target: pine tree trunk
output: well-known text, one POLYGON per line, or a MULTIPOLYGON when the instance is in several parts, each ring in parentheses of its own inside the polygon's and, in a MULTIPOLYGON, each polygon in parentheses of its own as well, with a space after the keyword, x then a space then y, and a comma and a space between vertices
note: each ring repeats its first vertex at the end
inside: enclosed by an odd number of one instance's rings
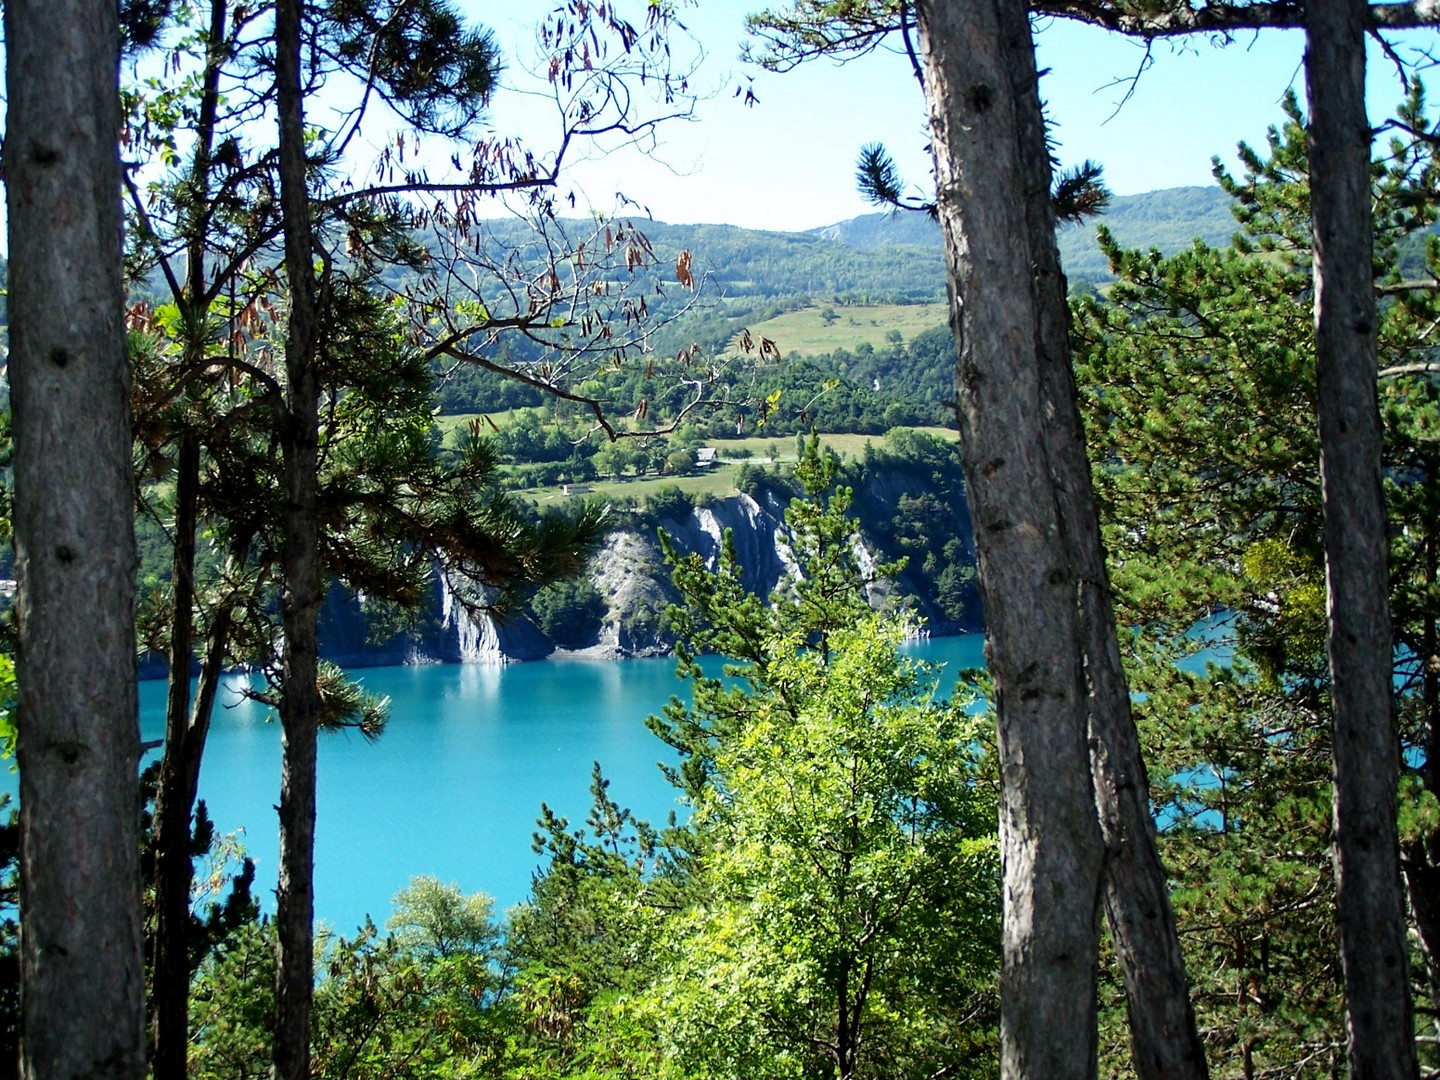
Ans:
POLYGON ((1087 685, 1091 761, 1096 807, 1105 844, 1104 903, 1125 988, 1133 1063, 1139 1080, 1205 1080, 1208 1070, 1189 994, 1189 983, 1150 806, 1149 784, 1120 653, 1109 579, 1069 347, 1069 305, 1055 237, 1050 162, 1043 115, 1038 107, 1028 113, 1020 157, 1033 172, 1027 185, 1029 242, 1034 268, 1050 459, 1069 556, 1076 572, 1087 685))
POLYGON ((151 972, 152 1068, 155 1080, 184 1080, 187 1071, 189 966, 188 937, 193 870, 190 853, 190 820, 194 795, 186 793, 190 676, 193 631, 195 543, 201 446, 197 432, 185 431, 180 439, 176 468, 176 506, 173 534, 171 650, 164 751, 155 799, 155 919, 151 972))
MULTIPOLYGON (((966 140, 951 140, 974 159, 939 171, 973 178, 964 189, 971 203, 958 209, 956 229, 965 230, 965 219, 990 215, 976 204, 985 197, 1014 199, 1015 239, 1024 252, 1011 272, 1031 304, 1030 325, 1024 328, 1039 398, 1028 411, 1033 440, 1043 448, 1043 469, 1033 468, 1032 480, 1049 487, 1045 497, 1054 502, 1054 536, 1047 553, 1070 577, 1073 635, 1062 647, 1058 635, 1048 651, 1029 655, 1056 656, 1067 648, 1083 679, 1079 710, 1087 726, 1094 779, 1094 800, 1105 841, 1104 894, 1126 983, 1136 1069, 1143 1079, 1206 1077, 1205 1060, 1189 1000, 1187 980, 1150 812, 1148 786, 1122 667, 1068 344, 1068 306, 1055 243, 1048 153, 1033 64, 1033 46, 1022 4, 996 6, 989 30, 962 16, 949 30, 972 45, 970 62, 977 63, 976 41, 997 42, 1012 58, 983 70, 955 71, 950 84, 966 88, 964 103, 978 117, 996 108, 996 88, 1009 92, 1012 116, 990 133, 974 122, 966 140), (982 189, 982 178, 1002 139, 1008 146, 1010 176, 982 189)), ((967 286, 960 280, 962 375, 960 382, 962 448, 968 456, 979 431, 966 434, 965 341, 978 351, 965 313, 982 281, 967 286)), ((994 255, 998 239, 976 233, 967 250, 994 255)), ((920 21, 932 37, 943 5, 930 5, 920 21)), ((998 599, 993 588, 984 585, 988 612, 998 599)), ((975 450, 977 466, 997 459, 975 450)), ((1014 380, 1020 372, 1013 363, 1007 368, 1014 380)), ((942 224, 947 202, 942 184, 942 224)), ((972 509, 978 496, 970 481, 972 509)))
POLYGON ((33 1080, 139 1080, 144 1074, 143 964, 138 867, 138 734, 133 621, 135 551, 131 486, 128 381, 122 315, 117 6, 92 0, 12 0, 4 10, 8 103, 5 161, 10 245, 10 373, 14 422, 21 822, 22 1075, 33 1080))
MULTIPOLYGON (((198 777, 218 670, 211 671, 208 703, 203 689, 193 715, 189 700, 194 614, 195 531, 197 527, 201 440, 198 429, 182 432, 177 455, 170 671, 165 744, 155 802, 155 919, 151 973, 151 1055, 154 1080, 185 1080, 188 1070, 188 1002, 191 970, 189 961, 190 897, 193 881, 190 822, 196 799, 198 777)), ((186 292, 174 302, 188 307, 189 327, 182 364, 186 372, 197 370, 205 362, 207 317, 206 231, 209 217, 213 143, 220 96, 219 76, 226 54, 226 0, 211 0, 206 66, 204 70, 190 181, 194 198, 186 247, 186 292)), ((215 617, 222 659, 228 643, 229 610, 215 617)))
POLYGON ((957 416, 987 624, 987 660, 994 681, 1002 784, 1001 833, 1004 885, 1001 1076, 1050 1080, 1093 1077, 1096 1066, 1095 980, 1102 845, 1091 787, 1082 635, 1072 566, 1050 450, 1048 399, 1041 335, 1044 316, 1028 244, 1036 169, 1022 157, 1040 112, 1033 52, 1024 0, 955 0, 919 6, 918 22, 951 296, 951 322, 958 345, 957 416))
POLYGON ((279 169, 290 307, 286 343, 288 406, 281 432, 285 494, 282 615, 284 638, 282 664, 282 772, 277 933, 276 1023, 273 1056, 273 1080, 306 1080, 310 1072, 309 1024, 313 997, 313 876, 317 742, 319 714, 317 624, 320 596, 316 509, 318 454, 318 383, 314 364, 317 323, 316 292, 305 154, 300 35, 302 0, 276 0, 276 78, 279 118, 279 169))
POLYGON ((1307 0, 1307 82, 1310 98, 1310 181, 1314 238, 1317 383, 1328 602, 1328 639, 1333 717, 1335 868, 1340 941, 1345 980, 1350 1068, 1355 1080, 1418 1076, 1408 989, 1408 961, 1396 818, 1399 759, 1392 690, 1392 644, 1388 600, 1388 526, 1381 482, 1382 434, 1378 415, 1370 160, 1371 132, 1364 103, 1366 0, 1307 0))
MULTIPOLYGON (((150 991, 151 1025, 151 1064, 155 1080, 186 1080, 190 1045, 190 893, 195 875, 190 859, 190 825, 219 671, 209 671, 209 698, 203 686, 194 711, 190 710, 190 668, 194 631, 194 531, 199 523, 200 431, 181 432, 176 468, 176 521, 174 525, 173 614, 171 618, 170 687, 166 702, 166 741, 156 793, 156 921, 150 991)), ((210 178, 217 111, 220 103, 220 72, 226 56, 226 0, 210 0, 210 24, 190 180, 194 199, 186 245, 186 294, 173 299, 189 308, 190 336, 184 344, 183 369, 190 373, 203 367, 208 342, 203 335, 207 323, 206 232, 210 214, 210 178)), ((220 657, 225 657, 229 634, 229 608, 215 616, 220 657)))
MULTIPOLYGON (((1404 865, 1412 910, 1427 970, 1430 991, 1433 1027, 1440 1033, 1440 831, 1434 831, 1409 843, 1404 865)), ((1424 616, 1421 645, 1422 706, 1426 736, 1424 782, 1427 790, 1440 800, 1440 634, 1437 630, 1437 617, 1433 610, 1427 610, 1424 616)), ((1440 569, 1440 547, 1432 524, 1424 538, 1426 595, 1433 595, 1440 569)))
MULTIPOLYGON (((155 955, 151 971, 152 1069, 154 1080, 183 1080, 188 1072, 188 997, 193 967, 190 944, 191 917, 189 900, 194 876, 189 849, 192 835, 190 825, 198 793, 198 781, 212 715, 227 657, 237 598, 228 596, 212 614, 210 630, 187 723, 181 724, 179 738, 173 740, 167 715, 167 740, 156 797, 155 955), (183 830, 171 822, 183 822, 183 830)), ((232 546, 232 558, 242 563, 250 538, 242 535, 232 546)))

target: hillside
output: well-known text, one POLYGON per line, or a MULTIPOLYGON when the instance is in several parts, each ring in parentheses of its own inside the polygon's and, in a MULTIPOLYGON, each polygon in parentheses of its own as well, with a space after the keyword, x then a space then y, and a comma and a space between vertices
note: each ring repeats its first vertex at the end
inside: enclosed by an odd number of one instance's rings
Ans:
MULTIPOLYGON (((679 251, 690 250, 697 278, 705 278, 706 292, 732 300, 803 297, 819 301, 871 304, 943 303, 945 284, 938 226, 923 214, 900 215, 870 214, 810 231, 792 232, 751 230, 729 225, 688 225, 627 218, 646 235, 659 261, 661 279, 679 251)), ((1116 198, 1102 219, 1123 244, 1177 251, 1197 236, 1213 244, 1227 243, 1234 229, 1226 195, 1217 187, 1186 187, 1116 198)), ((1109 271, 1094 244, 1095 221, 1063 228, 1060 233, 1061 256, 1072 279, 1106 280, 1109 271)), ((485 222, 486 240, 497 251, 522 250, 531 236, 525 223, 511 219, 485 222)), ((583 235, 590 223, 564 221, 561 226, 583 235)))
MULTIPOLYGON (((1109 278, 1109 270, 1093 242, 1097 222, 1105 223, 1123 245, 1142 248, 1157 247, 1170 254, 1199 238, 1212 245, 1227 244, 1236 227, 1229 210, 1229 198, 1218 186, 1174 188, 1114 198, 1105 214, 1095 221, 1060 228, 1058 235, 1062 261, 1069 277, 1096 280, 1109 278)), ((911 213, 897 215, 876 213, 817 229, 807 234, 863 252, 873 252, 901 247, 940 250, 939 226, 923 214, 911 213)))

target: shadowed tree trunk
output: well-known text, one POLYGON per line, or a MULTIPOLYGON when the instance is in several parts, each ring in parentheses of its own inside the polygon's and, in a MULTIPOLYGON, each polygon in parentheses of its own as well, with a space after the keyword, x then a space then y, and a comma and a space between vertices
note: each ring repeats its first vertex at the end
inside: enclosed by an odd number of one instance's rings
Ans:
POLYGON ((1105 844, 1103 887, 1104 904, 1125 991, 1133 1063, 1139 1080, 1205 1080, 1208 1069, 1189 994, 1189 983, 1150 805, 1149 783, 1122 662, 1108 574, 1069 345, 1069 303, 1055 238, 1055 218, 1050 193, 1052 178, 1043 115, 1036 102, 1024 117, 1020 159, 1029 169, 1027 226, 1039 320, 1038 350, 1046 394, 1045 430, 1067 548, 1077 579, 1095 804, 1105 844))
POLYGON ((980 562, 1002 734, 1003 784, 1002 844, 1007 872, 1002 1068, 1010 1076, 1054 1076, 1054 1053, 1093 1074, 1093 981, 1050 969, 1027 935, 1061 934, 1046 922, 1067 913, 1011 912, 1012 897, 1058 896, 1096 887, 1078 869, 1058 862, 1048 870, 1024 848, 1045 842, 1040 822, 1077 818, 1081 808, 1072 802, 1093 768, 1092 820, 1097 809, 1103 838, 1103 893, 1127 990, 1136 1070, 1141 1078, 1204 1078, 1207 1074, 1149 806, 1149 790, 1123 673, 1069 350, 1066 292, 1055 243, 1049 160, 1025 4, 1000 1, 976 5, 935 3, 918 6, 939 188, 938 197, 956 305, 952 315, 960 351, 957 403, 972 511, 984 499, 988 524, 977 527, 977 547, 1032 523, 1036 548, 996 544, 980 562), (1000 675, 1050 667, 1080 680, 1077 696, 1046 716, 1029 716, 1000 690, 1000 675), (1061 765, 1044 745, 1063 729, 1071 739, 1077 725, 1090 741, 1082 776, 1049 779, 1061 765), (1072 605, 1067 613, 1028 607, 1033 587, 1014 574, 1027 564, 1049 584, 1064 585, 1052 602, 1072 605), (1030 486, 1052 520, 1043 526, 1010 506, 1001 478, 1030 486), (1005 643, 996 639, 993 613, 1036 622, 1005 643), (1077 1015, 1065 1018, 1083 1005, 1091 1010, 1083 1048, 1077 1015), (1034 878, 1057 870, 1075 875, 1072 881, 1046 884, 1034 878), (1004 446, 1019 427, 1027 444, 1022 454, 1004 446), (1013 649, 999 670, 996 658, 1013 649))
MULTIPOLYGON (((164 751, 155 800, 155 916, 151 973, 152 1068, 155 1080, 185 1080, 188 1066, 188 1030, 190 895, 193 883, 190 824, 197 794, 199 770, 220 666, 207 662, 215 647, 208 648, 198 703, 192 713, 190 702, 190 670, 194 630, 195 564, 202 435, 196 429, 181 434, 176 461, 176 507, 173 535, 171 650, 164 751)), ((207 50, 190 181, 196 194, 196 215, 208 214, 213 142, 220 97, 219 77, 225 54, 227 0, 211 0, 207 50)), ((204 229, 195 228, 186 246, 186 291, 176 302, 191 307, 181 365, 195 370, 205 361, 208 314, 204 229)), ((216 614, 210 638, 219 630, 218 648, 223 663, 230 620, 228 610, 216 614)))
MULTIPOLYGON (((1408 883, 1411 906, 1427 968, 1434 1028, 1440 1033, 1440 831, 1415 838, 1408 844, 1403 865, 1408 883)), ((1424 781, 1427 790, 1440 799, 1440 634, 1433 610, 1424 617, 1421 646, 1422 670, 1422 706, 1426 733, 1424 781)), ((1425 538, 1424 581, 1427 593, 1434 589, 1440 569, 1440 549, 1432 523, 1425 538)))
POLYGON ((189 965, 188 960, 188 929, 193 871, 190 854, 190 819, 194 796, 189 780, 185 753, 189 724, 190 665, 193 633, 194 573, 200 455, 199 435, 191 430, 181 436, 176 466, 176 506, 173 530, 172 592, 174 613, 171 629, 170 670, 166 712, 165 748, 155 797, 155 920, 151 978, 152 1064, 155 1080, 184 1080, 187 1066, 189 965))
MULTIPOLYGON (((213 709, 229 652, 230 637, 240 597, 227 595, 213 612, 197 683, 197 690, 187 718, 173 691, 167 707, 166 747, 157 788, 156 807, 155 953, 152 965, 151 1007, 153 1028, 152 1069, 155 1080, 183 1080, 188 1071, 188 997, 192 972, 190 899, 194 876, 190 853, 192 817, 197 798, 199 776, 213 709)), ((231 546, 231 562, 242 566, 250 539, 244 532, 231 546)), ((184 681, 188 698, 188 651, 184 681)), ((193 569, 193 550, 189 553, 193 569)))
POLYGON ((1345 981, 1350 1069, 1355 1080, 1401 1080, 1419 1075, 1412 1029, 1404 903, 1397 840, 1396 799, 1399 766, 1392 683, 1392 645, 1388 598, 1388 527, 1381 480, 1382 434, 1377 404, 1370 153, 1371 133, 1364 102, 1366 0, 1308 0, 1306 70, 1310 105, 1309 152, 1314 258, 1317 381, 1333 726, 1335 865, 1339 930, 1345 981))
POLYGON ((285 350, 288 401, 281 432, 284 489, 282 622, 284 636, 281 679, 282 767, 278 901, 276 923, 277 949, 276 1019, 273 1058, 274 1080, 306 1080, 310 1072, 309 1024, 313 997, 313 878, 317 742, 319 713, 317 623, 320 598, 316 505, 318 458, 318 380, 315 368, 317 305, 306 164, 301 72, 301 0, 277 0, 275 24, 281 203, 290 305, 285 350))
POLYGON ((138 736, 133 617, 135 556, 121 253, 117 12, 114 2, 14 0, 4 10, 8 103, 5 161, 10 245, 10 375, 14 415, 21 829, 22 1075, 33 1080, 137 1080, 144 1075, 143 970, 138 862, 138 736))

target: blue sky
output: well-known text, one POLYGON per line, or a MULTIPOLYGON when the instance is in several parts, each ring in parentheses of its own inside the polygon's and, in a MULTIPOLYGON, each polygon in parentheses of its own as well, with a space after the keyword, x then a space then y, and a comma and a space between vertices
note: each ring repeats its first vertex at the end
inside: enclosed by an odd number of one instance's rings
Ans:
MULTIPOLYGON (((620 189, 662 221, 723 222, 759 228, 802 229, 828 224, 870 210, 854 192, 853 166, 861 144, 884 142, 910 180, 928 182, 928 158, 921 93, 903 56, 881 52, 843 65, 820 61, 781 76, 746 68, 737 57, 745 13, 757 6, 740 0, 704 0, 682 16, 707 55, 696 85, 713 88, 715 95, 699 103, 696 120, 668 125, 653 159, 627 151, 585 162, 570 173, 579 198, 604 209, 620 189), (761 103, 749 109, 732 96, 735 85, 750 76, 761 103)), ((1276 30, 1247 36, 1221 49, 1202 39, 1156 46, 1152 63, 1123 109, 1115 110, 1125 90, 1114 83, 1134 76, 1144 53, 1134 42, 1087 27, 1051 20, 1039 25, 1040 65, 1052 69, 1042 83, 1065 164, 1092 157, 1104 164, 1109 185, 1119 194, 1210 182, 1211 155, 1233 162, 1236 141, 1262 142, 1287 87, 1303 93, 1301 32, 1276 30)), ((530 0, 499 16, 496 7, 473 0, 472 10, 495 30, 510 60, 511 78, 523 78, 523 58, 535 18, 551 5, 530 0)), ((524 132, 532 138, 544 128, 533 106, 511 94, 496 100, 492 123, 498 133, 524 132)), ((1382 57, 1371 55, 1371 120, 1384 119, 1400 96, 1399 81, 1382 57)), ((1412 37, 1406 46, 1434 41, 1434 34, 1412 37)))

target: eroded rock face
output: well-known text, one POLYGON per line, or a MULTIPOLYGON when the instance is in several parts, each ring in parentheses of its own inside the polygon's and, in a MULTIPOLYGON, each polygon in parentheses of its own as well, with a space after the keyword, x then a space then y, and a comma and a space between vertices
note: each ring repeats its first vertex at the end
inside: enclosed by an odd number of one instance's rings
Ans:
MULTIPOLYGON (((321 626, 322 654, 345 667, 444 662, 491 663, 541 659, 558 654, 603 658, 668 656, 673 645, 664 611, 679 600, 655 534, 626 524, 607 535, 586 569, 588 579, 605 603, 605 612, 594 632, 592 643, 581 649, 557 649, 526 616, 518 614, 502 620, 477 609, 475 602, 485 600, 471 585, 437 573, 432 600, 410 628, 387 635, 379 632, 364 599, 335 588, 327 600, 321 626)), ((768 489, 756 499, 742 493, 716 500, 660 523, 681 553, 698 553, 712 570, 718 561, 726 529, 731 531, 745 588, 765 598, 799 576, 784 522, 784 502, 768 489)), ((881 474, 869 478, 857 501, 862 525, 855 552, 862 571, 873 569, 878 557, 862 528, 870 517, 888 517, 900 496, 917 488, 914 482, 881 474)), ((977 629, 977 625, 945 624, 897 581, 878 581, 866 586, 870 601, 876 608, 901 603, 916 607, 934 632, 977 629)))
MULTIPOLYGON (((668 656, 674 646, 665 615, 667 608, 681 599, 672 585, 657 536, 625 526, 609 533, 587 567, 586 575, 607 606, 592 644, 581 649, 555 650, 534 640, 539 632, 525 619, 497 623, 494 619, 473 620, 447 593, 443 621, 454 637, 448 648, 463 662, 497 662, 537 658, 552 652, 596 658, 668 656)), ((696 508, 681 517, 665 519, 661 525, 681 554, 698 553, 712 570, 718 562, 726 530, 730 530, 746 588, 764 597, 798 573, 783 526, 783 505, 762 505, 748 495, 737 495, 696 508)))
MULTIPOLYGON (((523 617, 500 619, 467 601, 476 591, 462 582, 457 582, 448 574, 441 572, 437 575, 441 599, 440 621, 442 629, 441 646, 445 654, 440 658, 445 662, 476 663, 504 663, 513 660, 536 660, 546 658, 555 648, 529 620, 523 617)), ((483 601, 483 595, 472 598, 483 601)))
POLYGON ((680 598, 672 585, 657 541, 632 530, 620 530, 609 535, 590 565, 588 572, 591 582, 607 603, 607 612, 602 621, 598 644, 593 648, 598 654, 618 656, 652 656, 669 654, 672 643, 665 633, 663 616, 667 607, 680 598))
MULTIPOLYGON (((578 649, 558 649, 523 612, 502 620, 482 611, 485 595, 472 584, 436 573, 429 602, 405 627, 395 627, 380 606, 342 588, 333 586, 321 613, 320 630, 321 655, 343 667, 436 663, 497 663, 541 659, 558 654, 613 658, 669 655, 673 644, 664 612, 679 599, 653 529, 626 522, 607 535, 584 573, 604 603, 604 615, 589 630, 588 644, 578 649)), ((740 493, 690 509, 660 522, 682 554, 698 553, 712 570, 717 564, 726 530, 731 531, 745 588, 765 598, 800 577, 784 521, 786 494, 761 486, 754 497, 740 493)), ((939 482, 925 469, 869 468, 857 487, 852 507, 858 526, 855 555, 863 575, 871 579, 877 563, 893 559, 899 550, 877 551, 877 546, 897 547, 887 539, 903 500, 935 492, 939 482)), ((907 607, 925 620, 923 633, 954 633, 981 630, 977 595, 973 615, 951 623, 902 576, 868 581, 867 597, 874 608, 907 607)), ((969 518, 963 507, 950 527, 974 560, 969 518)), ((140 669, 141 678, 164 677, 165 657, 147 656, 140 669)))
POLYGON ((731 530, 738 563, 742 569, 742 581, 748 591, 766 597, 786 578, 796 572, 784 531, 783 513, 762 506, 748 495, 741 494, 696 508, 682 521, 665 521, 664 527, 680 550, 701 555, 712 570, 717 563, 726 529, 731 530))

